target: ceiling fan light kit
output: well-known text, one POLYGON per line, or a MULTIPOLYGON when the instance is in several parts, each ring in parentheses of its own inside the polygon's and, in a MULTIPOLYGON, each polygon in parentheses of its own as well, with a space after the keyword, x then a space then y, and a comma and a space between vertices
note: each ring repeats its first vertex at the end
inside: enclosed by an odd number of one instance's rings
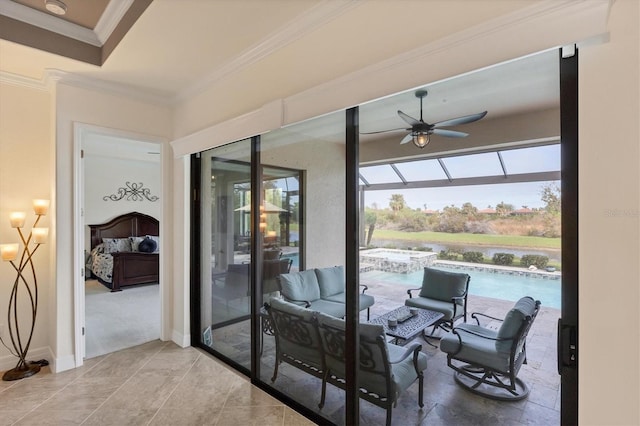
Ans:
POLYGON ((400 144, 405 144, 411 141, 417 147, 423 149, 430 141, 430 135, 434 134, 446 137, 460 138, 468 136, 468 133, 441 128, 460 125, 470 123, 481 119, 486 116, 487 111, 479 113, 455 118, 441 121, 432 124, 426 123, 423 119, 423 99, 427 96, 428 92, 424 89, 420 89, 415 92, 415 96, 420 99, 420 119, 418 120, 406 114, 399 110, 397 112, 399 117, 412 127, 404 129, 394 129, 382 131, 368 132, 364 132, 361 134, 374 134, 400 130, 411 132, 401 140, 400 144))
POLYGON ((425 147, 430 141, 430 137, 428 133, 418 132, 420 133, 415 134, 412 139, 415 146, 421 149, 425 147))
POLYGON ((45 6, 47 10, 57 15, 65 15, 67 10, 67 7, 65 3, 60 0, 45 0, 45 6))

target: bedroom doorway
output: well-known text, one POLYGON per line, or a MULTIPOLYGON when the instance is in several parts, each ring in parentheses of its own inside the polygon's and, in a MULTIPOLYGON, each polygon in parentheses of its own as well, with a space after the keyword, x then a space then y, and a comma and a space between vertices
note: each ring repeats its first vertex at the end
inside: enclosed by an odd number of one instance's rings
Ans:
POLYGON ((76 366, 82 365, 84 359, 88 359, 162 338, 163 299, 161 245, 163 233, 163 213, 162 142, 146 136, 134 135, 77 123, 75 139, 74 211, 76 216, 75 243, 75 320, 75 344, 76 366))

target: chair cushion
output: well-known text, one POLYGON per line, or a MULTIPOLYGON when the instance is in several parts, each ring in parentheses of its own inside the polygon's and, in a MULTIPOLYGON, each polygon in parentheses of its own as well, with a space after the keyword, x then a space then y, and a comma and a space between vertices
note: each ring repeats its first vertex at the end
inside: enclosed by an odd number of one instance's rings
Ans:
MULTIPOLYGON (((405 305, 408 306, 421 308, 443 313, 443 317, 442 320, 448 321, 452 319, 454 311, 454 304, 450 301, 447 302, 428 298, 420 297, 413 297, 405 300, 405 305)), ((459 307, 455 310, 457 315, 463 314, 464 310, 463 307, 459 307)))
MULTIPOLYGON (((365 294, 359 294, 359 310, 361 311, 366 309, 372 306, 376 302, 373 296, 365 294)), ((339 293, 328 297, 323 297, 324 300, 345 304, 346 302, 346 295, 343 291, 343 293, 339 293)))
MULTIPOLYGON (((506 315, 497 334, 497 338, 510 339, 517 335, 523 322, 528 316, 532 316, 536 308, 535 300, 528 296, 522 297, 506 315)), ((505 340, 496 342, 496 347, 498 351, 510 351, 513 341, 509 340, 505 340)))
MULTIPOLYGON (((401 392, 407 389, 418 377, 413 362, 413 356, 412 354, 399 363, 391 365, 392 369, 393 379, 397 392, 401 392)), ((390 359, 401 356, 405 349, 405 348, 392 344, 388 344, 387 347, 390 359)), ((427 357, 423 352, 419 352, 417 363, 419 372, 427 369, 427 357)))
POLYGON ((456 353, 460 347, 458 336, 451 332, 445 334, 440 341, 440 349, 444 352, 452 355, 453 358, 468 362, 474 364, 488 367, 504 373, 508 372, 510 354, 508 349, 506 352, 496 350, 495 338, 498 336, 496 331, 472 324, 462 324, 456 328, 462 340, 462 349, 456 353), (482 335, 483 337, 464 332, 465 329, 482 335))
POLYGON ((458 273, 443 271, 436 269, 425 267, 424 271, 422 287, 419 296, 432 299, 450 302, 452 298, 462 296, 465 292, 467 285, 469 275, 465 273, 458 273))
POLYGON ((335 267, 319 268, 315 269, 316 274, 320 290, 320 297, 325 299, 333 295, 344 293, 345 289, 345 283, 344 266, 333 266, 335 267))
POLYGON ((305 271, 297 272, 279 275, 280 289, 282 294, 286 299, 294 301, 313 301, 320 298, 320 292, 315 270, 307 270, 305 271))

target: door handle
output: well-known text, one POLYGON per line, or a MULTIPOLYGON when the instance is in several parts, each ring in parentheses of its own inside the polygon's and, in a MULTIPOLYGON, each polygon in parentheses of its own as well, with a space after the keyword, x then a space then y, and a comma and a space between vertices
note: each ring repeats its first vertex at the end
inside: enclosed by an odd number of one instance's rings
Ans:
POLYGON ((577 367, 577 328, 574 326, 562 324, 562 317, 558 321, 557 339, 558 339, 557 345, 558 355, 558 373, 562 375, 562 369, 568 367, 577 367))

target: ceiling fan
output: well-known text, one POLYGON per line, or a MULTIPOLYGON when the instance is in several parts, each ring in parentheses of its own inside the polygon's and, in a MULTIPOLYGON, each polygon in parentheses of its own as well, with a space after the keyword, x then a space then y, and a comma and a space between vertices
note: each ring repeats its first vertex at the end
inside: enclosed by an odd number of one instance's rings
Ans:
POLYGON ((446 137, 460 138, 468 136, 468 133, 441 128, 465 124, 480 120, 487 114, 487 111, 475 114, 460 117, 441 121, 432 124, 426 123, 423 119, 423 100, 428 94, 427 90, 422 89, 415 92, 415 96, 420 99, 420 121, 398 110, 398 116, 411 126, 410 128, 403 128, 372 132, 364 132, 361 134, 375 134, 402 130, 411 132, 401 140, 400 144, 404 144, 412 141, 414 145, 420 148, 424 148, 430 141, 430 135, 434 134, 446 137))

